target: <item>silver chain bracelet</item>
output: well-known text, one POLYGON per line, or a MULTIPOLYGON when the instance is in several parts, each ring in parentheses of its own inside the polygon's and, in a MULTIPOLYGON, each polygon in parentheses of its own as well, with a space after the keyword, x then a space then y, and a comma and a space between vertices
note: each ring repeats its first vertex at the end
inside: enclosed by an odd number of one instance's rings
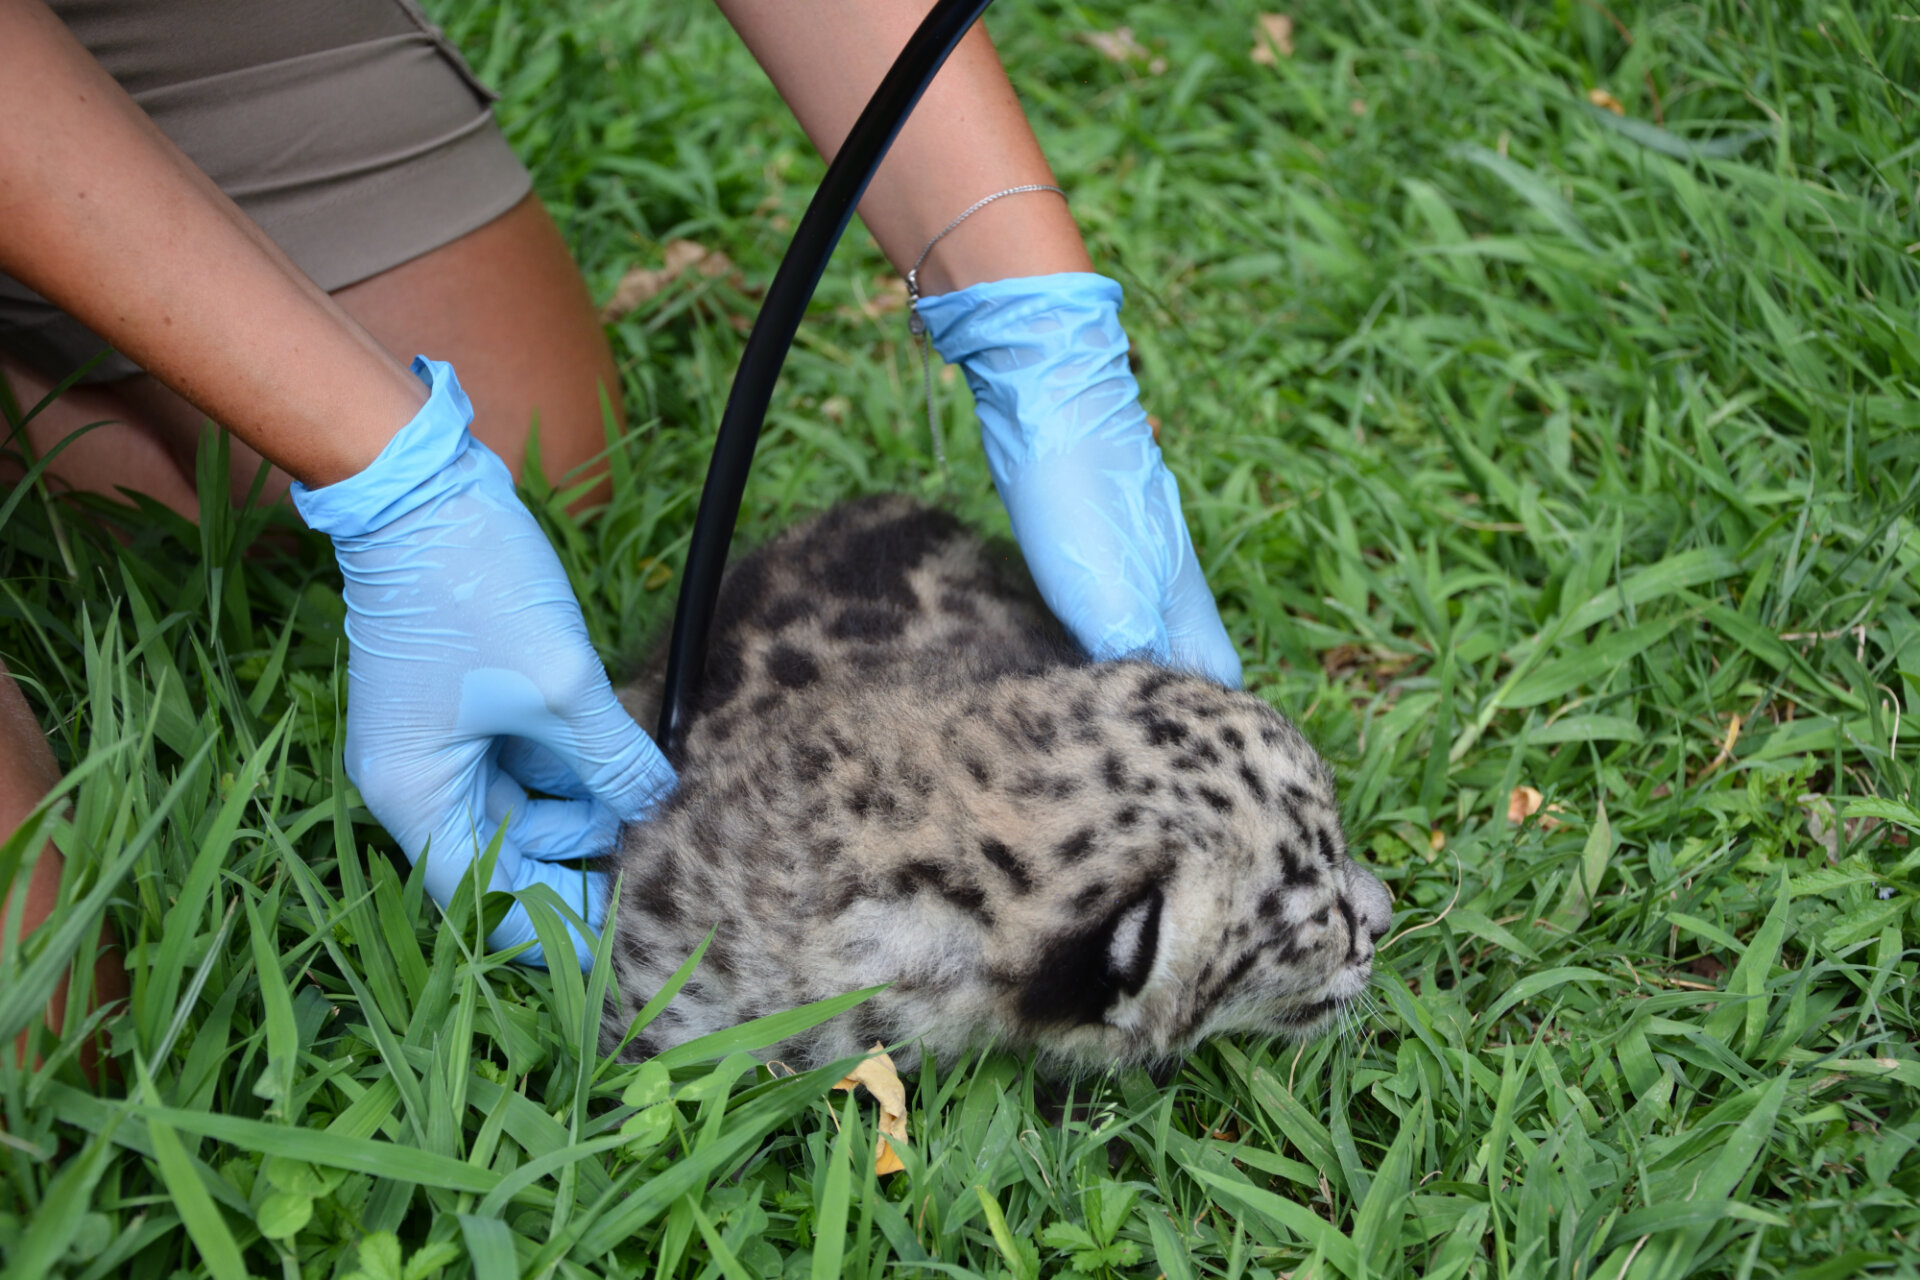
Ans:
POLYGON ((990 204, 1005 197, 1026 193, 1051 192, 1067 199, 1067 193, 1060 187, 1050 184, 1028 184, 1007 188, 984 197, 971 204, 928 241, 905 275, 909 302, 908 330, 920 345, 929 429, 936 461, 947 486, 951 489, 951 478, 935 411, 930 366, 929 341, 926 335, 926 325, 917 308, 921 297, 918 285, 917 273, 935 246, 975 213, 990 204))

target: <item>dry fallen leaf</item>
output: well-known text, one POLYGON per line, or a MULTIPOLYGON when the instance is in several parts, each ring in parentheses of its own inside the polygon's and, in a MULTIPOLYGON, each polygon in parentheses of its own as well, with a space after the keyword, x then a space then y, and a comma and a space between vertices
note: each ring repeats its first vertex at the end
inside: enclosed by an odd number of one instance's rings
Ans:
POLYGON ((908 292, 904 279, 890 273, 883 273, 873 277, 868 290, 863 292, 858 305, 844 305, 836 308, 836 315, 847 322, 863 318, 870 321, 877 321, 887 314, 905 309, 908 305, 908 292))
POLYGON ((1437 826, 1432 826, 1429 831, 1428 842, 1430 850, 1435 853, 1443 851, 1446 846, 1446 836, 1443 830, 1437 826))
POLYGON ((733 271, 733 265, 726 255, 690 240, 676 239, 665 245, 663 266, 657 268, 635 267, 626 272, 600 314, 603 322, 613 322, 625 316, 657 295, 691 268, 707 278, 719 277, 733 271))
POLYGON ((1734 747, 1739 738, 1743 724, 1743 717, 1737 713, 1731 713, 1726 733, 1716 757, 1696 776, 1696 781, 1714 772, 1731 758, 1734 747))
POLYGON ((1135 38, 1129 27, 1119 27, 1110 32, 1102 31, 1083 33, 1081 38, 1110 60, 1128 67, 1143 67, 1150 76, 1161 76, 1168 70, 1168 61, 1163 57, 1154 55, 1135 38))
POLYGON ((875 278, 875 291, 866 298, 861 305, 862 312, 870 319, 876 319, 883 314, 905 308, 908 302, 908 292, 905 280, 897 276, 889 274, 875 278))
POLYGON ((1714 955, 1704 954, 1687 963, 1686 970, 1711 983, 1717 984, 1727 971, 1726 965, 1714 955))
POLYGON ((849 1074, 834 1085, 833 1089, 851 1091, 862 1085, 873 1095, 880 1107, 879 1129, 881 1134, 876 1141, 874 1168, 877 1174, 886 1174, 903 1170, 905 1166, 888 1142, 890 1137, 903 1143, 908 1139, 904 1088, 893 1062, 879 1042, 872 1047, 874 1052, 849 1074))
POLYGON ((648 591, 657 590, 671 580, 672 574, 671 566, 652 557, 641 557, 637 564, 644 574, 642 581, 643 588, 648 591))
MULTIPOLYGON (((1507 814, 1509 823, 1517 826, 1541 810, 1544 800, 1542 793, 1533 787, 1523 785, 1515 788, 1510 795, 1507 814)), ((1547 807, 1546 812, 1540 814, 1540 825, 1543 830, 1552 830, 1564 824, 1554 815, 1565 812, 1559 805, 1547 807)))
POLYGON ((1806 815, 1806 827, 1808 835, 1814 842, 1825 849, 1828 862, 1837 864, 1839 860, 1839 825, 1831 800, 1825 795, 1809 793, 1799 796, 1799 803, 1806 815))
POLYGON ((1110 31, 1095 31, 1084 33, 1083 39, 1109 60, 1124 64, 1148 60, 1149 51, 1139 44, 1129 27, 1123 26, 1110 31))
POLYGON ((1587 98, 1590 103, 1618 115, 1625 115, 1624 107, 1609 91, 1603 88, 1598 87, 1588 90, 1587 98))
POLYGON ((1259 65, 1276 65, 1278 57, 1291 57, 1294 51, 1292 39, 1293 21, 1287 14, 1263 13, 1258 15, 1254 32, 1254 46, 1251 53, 1252 60, 1259 65))
MULTIPOLYGON (((1882 819, 1874 816, 1861 815, 1840 819, 1831 797, 1817 793, 1806 793, 1798 796, 1798 803, 1806 816, 1806 828, 1809 838, 1824 849, 1828 863, 1837 865, 1840 861, 1840 851, 1842 835, 1850 847, 1883 827, 1882 819)), ((1889 830, 1889 842, 1897 847, 1907 847, 1905 833, 1895 828, 1889 830)))
POLYGON ((1417 659, 1415 655, 1396 652, 1385 648, 1350 644, 1342 644, 1325 651, 1321 655, 1322 666, 1330 680, 1342 680, 1351 675, 1356 676, 1377 692, 1417 659))

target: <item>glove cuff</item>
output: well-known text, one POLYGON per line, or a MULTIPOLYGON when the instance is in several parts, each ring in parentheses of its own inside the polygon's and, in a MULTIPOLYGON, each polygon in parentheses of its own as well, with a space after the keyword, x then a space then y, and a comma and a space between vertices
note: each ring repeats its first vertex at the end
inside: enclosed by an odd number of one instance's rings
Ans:
POLYGON ((935 350, 950 363, 963 364, 985 352, 1036 336, 1056 333, 1065 322, 1107 319, 1117 331, 1117 316, 1124 298, 1120 284, 1100 274, 1075 272, 1013 278, 980 283, 950 293, 920 299, 915 309, 924 321, 935 350), (1068 313, 1049 318, 1052 312, 1068 313))
POLYGON ((1065 454, 1097 440, 1138 453, 1153 443, 1128 362, 1128 339, 1117 318, 1123 296, 1118 283, 1093 273, 1062 273, 988 282, 919 303, 935 347, 947 361, 960 363, 974 396, 988 465, 1004 498, 1017 475, 1045 457, 1065 454))
POLYGON ((416 355, 411 370, 429 389, 429 399, 365 469, 333 484, 313 490, 297 481, 290 486, 290 497, 308 526, 333 538, 360 537, 380 529, 424 504, 438 491, 433 481, 474 443, 468 429, 473 419, 472 407, 450 364, 416 355))

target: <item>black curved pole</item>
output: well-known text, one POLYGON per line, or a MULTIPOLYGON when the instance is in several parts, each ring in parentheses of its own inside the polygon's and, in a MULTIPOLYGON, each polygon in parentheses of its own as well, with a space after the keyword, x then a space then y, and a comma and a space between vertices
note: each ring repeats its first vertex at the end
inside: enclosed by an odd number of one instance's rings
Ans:
POLYGON ((673 624, 657 742, 671 757, 677 754, 693 699, 704 674, 708 633, 729 546, 764 417, 785 358, 822 273, 864 191, 908 115, 960 39, 992 0, 939 0, 904 47, 847 136, 800 223, 771 284, 748 339, 722 419, 697 512, 673 624))

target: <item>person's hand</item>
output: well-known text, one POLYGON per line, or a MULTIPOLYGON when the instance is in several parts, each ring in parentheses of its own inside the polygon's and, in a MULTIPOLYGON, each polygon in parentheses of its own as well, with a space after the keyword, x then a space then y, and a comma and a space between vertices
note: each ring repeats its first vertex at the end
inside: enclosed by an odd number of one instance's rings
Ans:
MULTIPOLYGON (((431 387, 428 402, 365 471, 317 490, 294 484, 292 499, 309 525, 331 536, 344 579, 350 649, 345 767, 369 808, 412 859, 427 858, 425 889, 444 906, 504 821, 506 826, 489 888, 507 891, 547 883, 597 929, 606 908, 604 876, 553 864, 607 853, 621 822, 637 819, 673 787, 674 774, 652 742, 620 707, 588 638, 577 602, 548 540, 519 499, 505 464, 467 431, 473 411, 448 364, 417 358, 412 368, 431 387), (528 787, 560 798, 531 799, 528 787)), ((488 938, 494 948, 512 947, 535 937, 526 909, 517 904, 488 938)), ((573 937, 582 967, 591 961, 592 939, 573 937)), ((537 945, 523 959, 544 962, 537 945)))
POLYGON ((975 396, 989 467, 1028 565, 1047 605, 1095 659, 1142 655, 1239 687, 1242 669, 1198 563, 1181 510, 1177 485, 1152 437, 1128 363, 1128 341, 1119 323, 1120 286, 1098 274, 1066 273, 988 282, 920 301, 917 308, 940 355, 962 367, 975 396))

